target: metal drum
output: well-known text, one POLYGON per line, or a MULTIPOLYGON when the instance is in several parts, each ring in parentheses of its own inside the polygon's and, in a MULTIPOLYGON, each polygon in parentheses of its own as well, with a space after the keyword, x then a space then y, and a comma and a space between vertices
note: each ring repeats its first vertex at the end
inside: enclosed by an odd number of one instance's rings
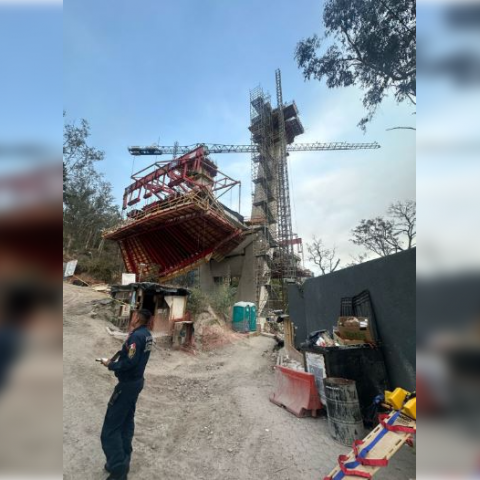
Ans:
POLYGON ((325 378, 324 381, 326 404, 330 434, 334 440, 344 445, 351 446, 355 440, 364 438, 365 431, 355 381, 341 378, 325 378))

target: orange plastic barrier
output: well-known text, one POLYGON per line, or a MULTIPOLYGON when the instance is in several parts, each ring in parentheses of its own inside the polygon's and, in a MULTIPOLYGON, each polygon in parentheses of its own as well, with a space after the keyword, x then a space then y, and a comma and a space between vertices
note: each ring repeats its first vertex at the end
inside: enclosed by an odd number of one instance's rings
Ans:
POLYGON ((304 417, 308 415, 315 417, 317 416, 317 411, 322 409, 322 406, 315 383, 314 375, 310 373, 295 370, 281 366, 276 366, 276 373, 275 390, 270 397, 270 401, 277 405, 285 408, 290 412, 298 417, 304 417))

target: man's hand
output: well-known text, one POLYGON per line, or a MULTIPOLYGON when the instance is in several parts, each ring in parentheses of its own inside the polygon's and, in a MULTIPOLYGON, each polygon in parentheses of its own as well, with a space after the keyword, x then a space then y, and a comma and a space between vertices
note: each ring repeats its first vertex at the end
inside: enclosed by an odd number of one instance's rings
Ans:
POLYGON ((106 358, 102 358, 100 361, 102 364, 103 365, 108 368, 109 364, 110 366, 111 360, 106 358))

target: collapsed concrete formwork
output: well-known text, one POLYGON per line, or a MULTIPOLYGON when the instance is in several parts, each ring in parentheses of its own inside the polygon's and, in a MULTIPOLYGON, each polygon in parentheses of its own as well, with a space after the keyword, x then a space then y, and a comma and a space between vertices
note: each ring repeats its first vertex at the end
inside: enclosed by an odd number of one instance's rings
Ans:
POLYGON ((199 147, 189 153, 171 162, 156 163, 150 167, 151 172, 139 177, 139 173, 132 176, 134 183, 125 189, 123 208, 126 212, 126 219, 120 224, 104 233, 105 238, 118 242, 127 271, 141 275, 156 274, 159 281, 164 281, 193 269, 212 258, 220 262, 225 255, 239 245, 248 229, 242 222, 217 200, 216 195, 218 191, 226 192, 240 183, 221 173, 216 166, 208 157, 204 147, 199 147), (143 201, 144 205, 139 209, 137 205, 143 201))

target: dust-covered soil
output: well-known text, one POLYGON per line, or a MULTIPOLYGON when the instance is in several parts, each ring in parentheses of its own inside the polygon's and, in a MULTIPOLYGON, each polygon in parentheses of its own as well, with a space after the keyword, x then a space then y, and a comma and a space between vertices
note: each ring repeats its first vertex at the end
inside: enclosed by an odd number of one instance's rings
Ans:
MULTIPOLYGON (((190 354, 158 347, 153 351, 146 373, 146 385, 138 401, 133 456, 129 479, 202 480, 317 480, 330 472, 339 454, 348 452, 329 438, 325 417, 299 419, 268 401, 273 385, 274 343, 272 339, 259 336, 239 339, 232 343, 206 353, 190 354)), ((105 479, 108 475, 102 470, 105 461, 99 438, 107 403, 115 383, 114 375, 96 362, 95 358, 114 354, 121 342, 107 334, 106 327, 112 325, 100 317, 92 318, 93 302, 106 296, 85 288, 64 284, 64 479, 105 479)), ((415 455, 406 447, 394 459, 388 469, 376 478, 392 480, 415 478, 415 455)))

